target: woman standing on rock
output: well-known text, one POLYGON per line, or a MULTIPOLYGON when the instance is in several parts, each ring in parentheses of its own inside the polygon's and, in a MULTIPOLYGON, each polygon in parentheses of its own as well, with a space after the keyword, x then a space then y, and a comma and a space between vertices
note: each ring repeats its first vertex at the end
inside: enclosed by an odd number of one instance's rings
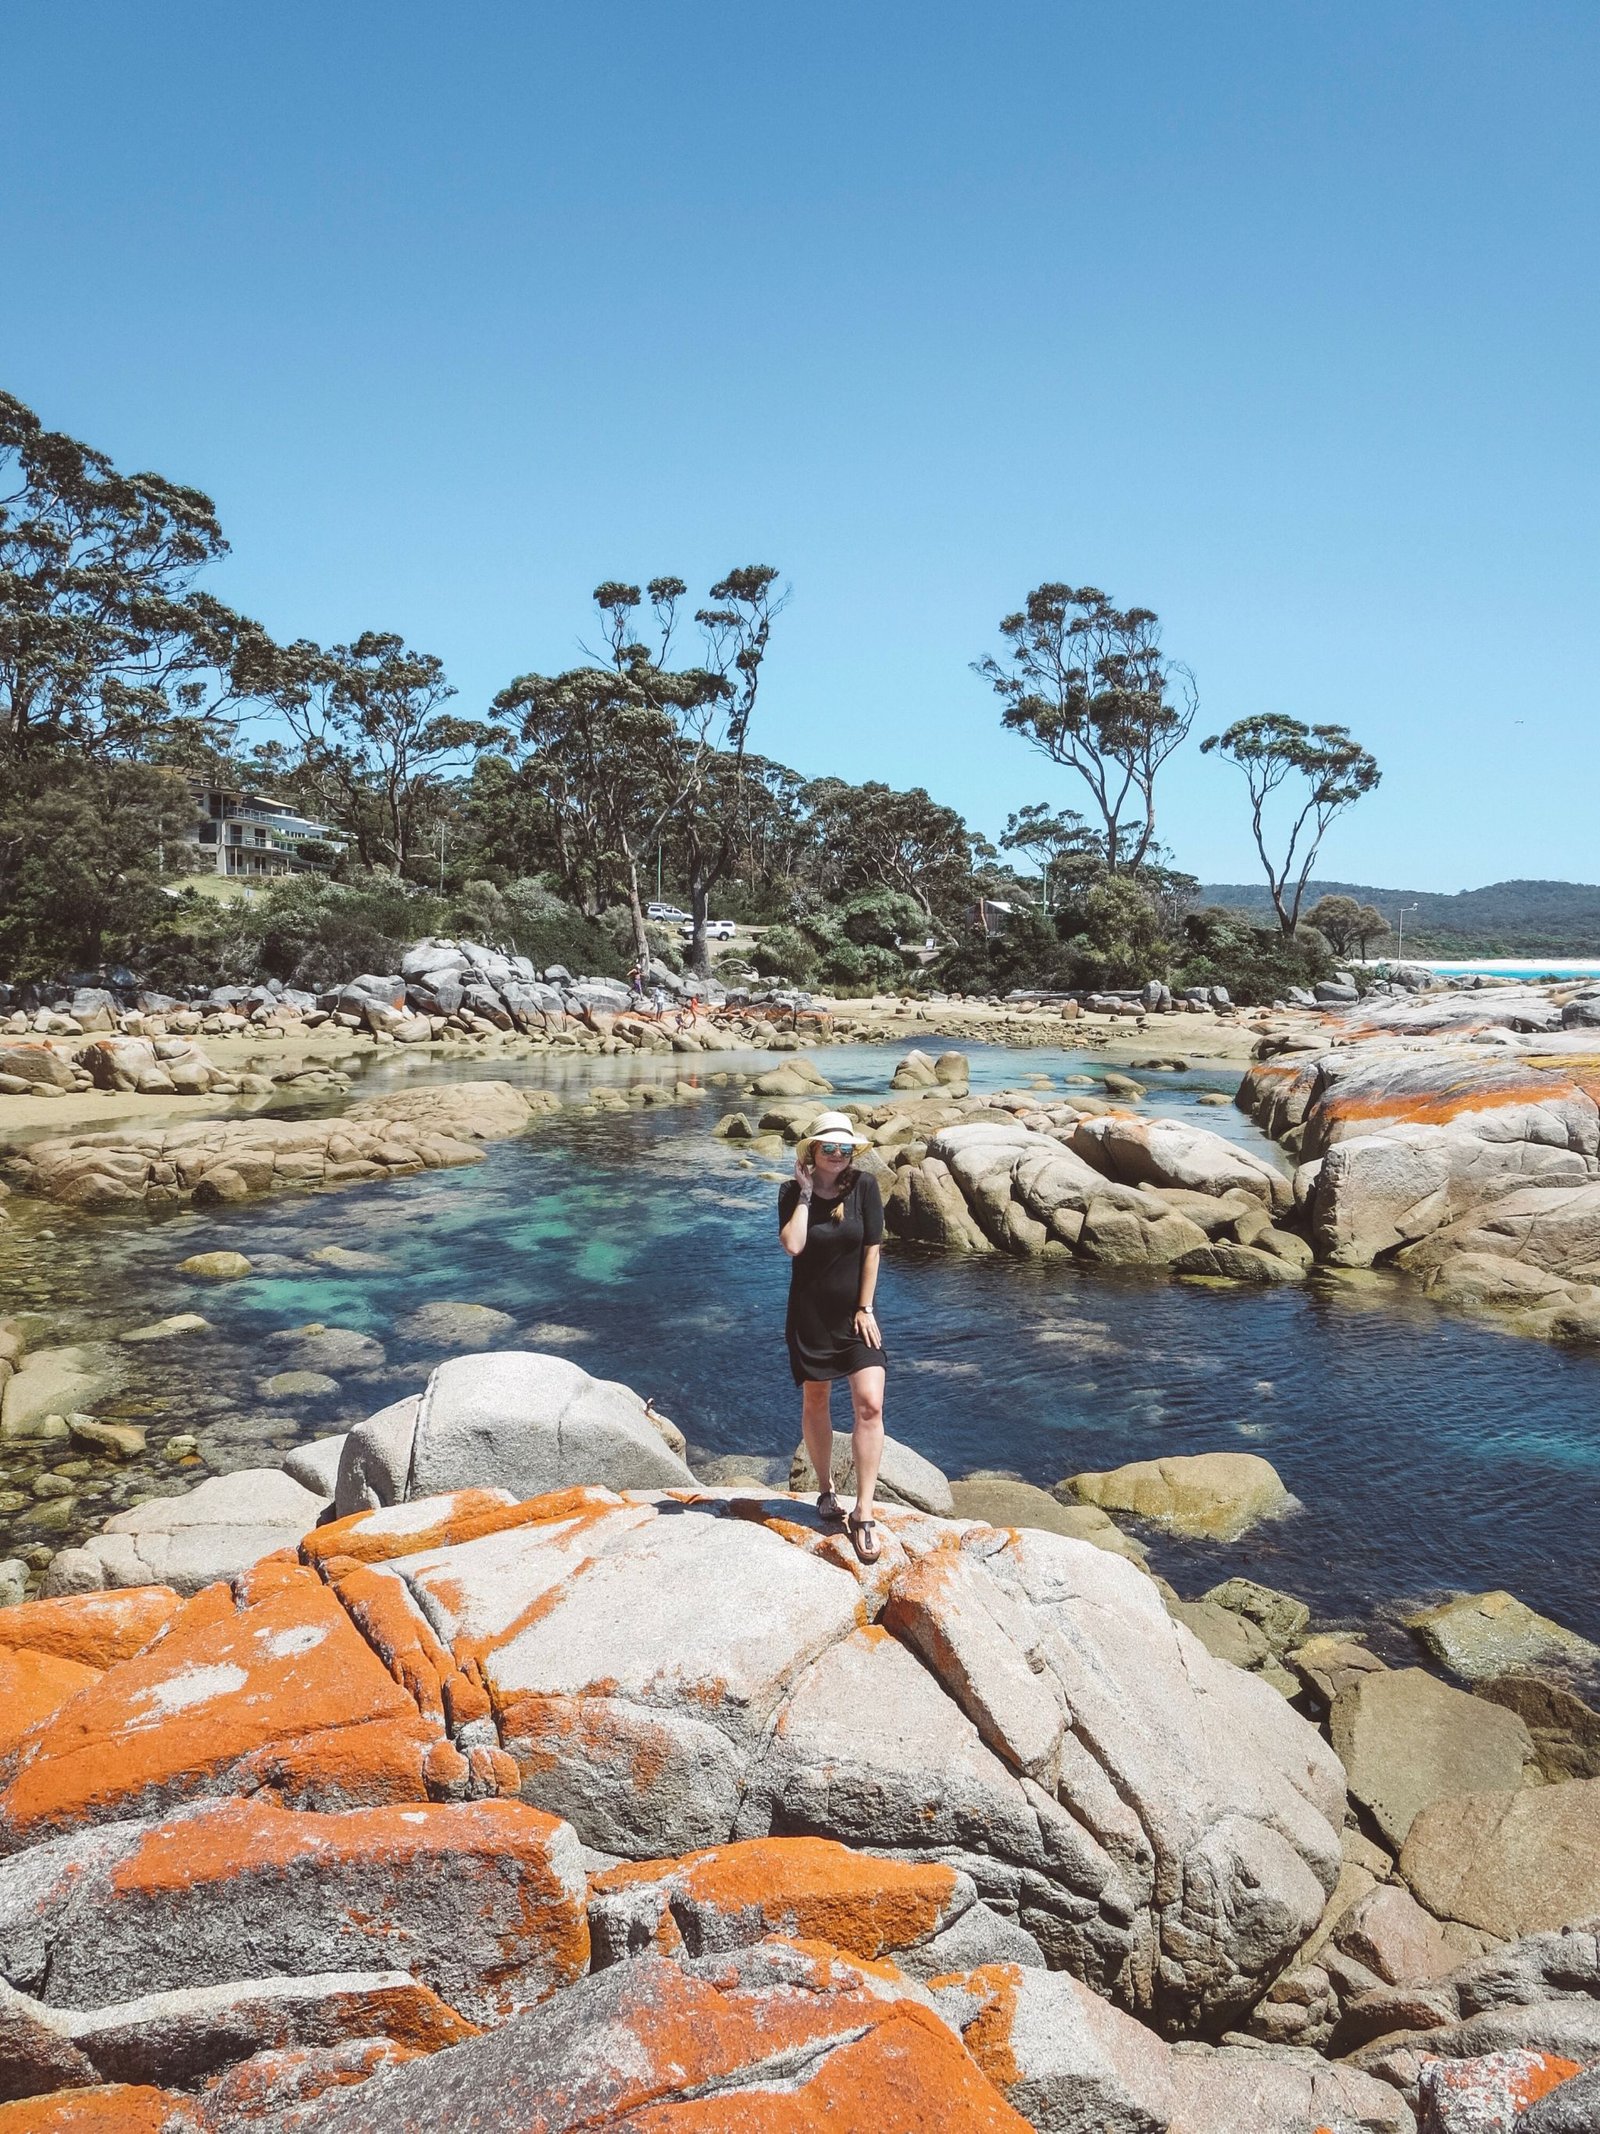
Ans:
POLYGON ((842 1112, 821 1113, 797 1149, 795 1176, 779 1192, 780 1241, 792 1261, 786 1332, 793 1377, 802 1390, 802 1436, 820 1487, 818 1511, 825 1520, 844 1521, 859 1560, 876 1563, 881 1553, 873 1512, 875 1487, 882 1456, 886 1356, 873 1307, 884 1227, 883 1205, 876 1178, 853 1167, 854 1150, 867 1144, 842 1112), (854 1510, 847 1519, 831 1485, 833 1436, 830 1410, 832 1383, 847 1378, 853 1407, 854 1510))

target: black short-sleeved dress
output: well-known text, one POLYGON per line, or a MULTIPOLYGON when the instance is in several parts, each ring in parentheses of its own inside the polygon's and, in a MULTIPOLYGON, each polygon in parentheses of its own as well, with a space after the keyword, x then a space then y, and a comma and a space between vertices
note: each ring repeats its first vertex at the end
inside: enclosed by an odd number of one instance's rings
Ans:
MULTIPOLYGON (((795 1383, 835 1380, 872 1366, 887 1367, 884 1348, 870 1346, 855 1332, 854 1317, 859 1302, 862 1255, 866 1247, 881 1243, 884 1231, 883 1200, 875 1177, 859 1172, 841 1195, 815 1193, 809 1207, 807 1243, 793 1261, 785 1331, 795 1383)), ((799 1183, 790 1179, 779 1192, 780 1229, 794 1213, 799 1197, 799 1183)))

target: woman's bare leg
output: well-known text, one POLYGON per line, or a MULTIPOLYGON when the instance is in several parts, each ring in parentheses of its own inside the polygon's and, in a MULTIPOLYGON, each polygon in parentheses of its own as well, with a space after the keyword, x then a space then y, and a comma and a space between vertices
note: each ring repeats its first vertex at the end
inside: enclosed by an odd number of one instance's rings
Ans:
POLYGON ((850 1374, 849 1384, 853 1408, 853 1452, 856 1482, 856 1515, 864 1520, 873 1516, 874 1494, 882 1458, 884 1437, 883 1414, 886 1374, 883 1367, 873 1366, 850 1374))
POLYGON ((830 1382, 806 1381, 802 1388, 802 1435, 818 1484, 819 1494, 831 1491, 833 1436, 830 1407, 832 1386, 830 1382))

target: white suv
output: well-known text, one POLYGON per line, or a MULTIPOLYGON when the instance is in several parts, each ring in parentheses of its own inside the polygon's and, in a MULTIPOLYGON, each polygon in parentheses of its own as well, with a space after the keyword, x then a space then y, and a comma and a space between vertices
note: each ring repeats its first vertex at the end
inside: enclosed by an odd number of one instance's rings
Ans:
MULTIPOLYGON (((728 940, 733 939, 736 931, 734 922, 725 920, 709 920, 706 925, 705 932, 707 940, 728 940)), ((693 939, 693 920, 687 920, 680 929, 684 939, 693 939)))

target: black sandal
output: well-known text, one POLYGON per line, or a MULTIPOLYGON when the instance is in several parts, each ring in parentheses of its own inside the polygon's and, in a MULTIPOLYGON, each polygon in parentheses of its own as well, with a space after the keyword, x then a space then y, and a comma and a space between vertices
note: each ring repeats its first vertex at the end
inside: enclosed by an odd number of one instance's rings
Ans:
POLYGON ((859 1561, 867 1566, 879 1562, 882 1552, 881 1546, 876 1539, 876 1521, 870 1516, 864 1518, 852 1512, 846 1520, 846 1528, 859 1561))
POLYGON ((846 1522, 846 1516, 837 1496, 831 1489, 826 1489, 819 1493, 816 1509, 820 1517, 827 1523, 841 1524, 846 1522))

